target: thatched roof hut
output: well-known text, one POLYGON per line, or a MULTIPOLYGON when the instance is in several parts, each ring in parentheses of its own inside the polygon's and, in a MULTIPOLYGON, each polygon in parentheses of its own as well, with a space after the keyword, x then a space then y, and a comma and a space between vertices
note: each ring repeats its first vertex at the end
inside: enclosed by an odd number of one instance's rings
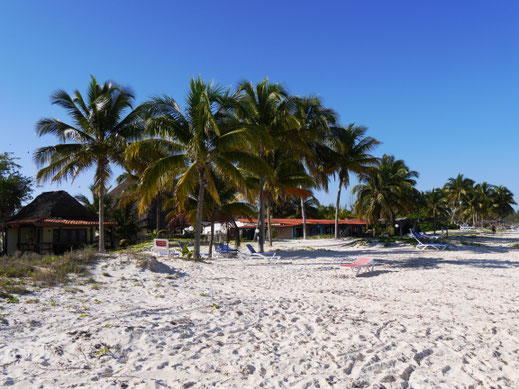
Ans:
POLYGON ((7 224, 16 224, 12 222, 20 223, 37 220, 53 220, 57 222, 61 220, 76 221, 84 221, 97 222, 97 216, 91 213, 77 200, 65 191, 54 191, 50 192, 45 192, 36 197, 33 201, 24 207, 14 216, 9 220, 7 224))
MULTIPOLYGON (((4 234, 3 245, 3 251, 10 254, 18 250, 22 251, 51 252, 57 253, 86 244, 93 244, 96 238, 95 231, 99 225, 97 216, 89 211, 77 200, 65 191, 54 191, 40 194, 30 203, 24 207, 14 216, 1 226, 4 234)), ((117 223, 105 221, 105 227, 113 227, 117 223)), ((111 242, 113 246, 113 234, 110 232, 111 242)))

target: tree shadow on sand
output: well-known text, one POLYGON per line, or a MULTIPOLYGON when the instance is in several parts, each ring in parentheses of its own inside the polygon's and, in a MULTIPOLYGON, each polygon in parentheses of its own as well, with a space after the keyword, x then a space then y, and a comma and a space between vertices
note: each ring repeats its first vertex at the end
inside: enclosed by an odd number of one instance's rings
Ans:
POLYGON ((383 259, 377 260, 377 263, 385 265, 394 268, 410 269, 414 268, 427 269, 433 269, 446 264, 460 266, 467 266, 479 268, 499 268, 503 269, 510 268, 519 268, 519 262, 515 261, 506 261, 494 259, 455 259, 457 260, 428 257, 416 257, 414 258, 410 258, 406 260, 397 260, 383 259))
MULTIPOLYGON (((412 249, 392 249, 388 252, 391 256, 395 255, 408 256, 407 258, 397 260, 384 258, 384 252, 379 249, 364 249, 347 251, 317 250, 313 251, 303 250, 295 250, 280 253, 281 257, 278 265, 318 266, 329 267, 353 262, 356 257, 361 256, 370 256, 374 258, 377 265, 380 265, 398 269, 411 269, 415 268, 424 269, 433 269, 446 264, 460 266, 467 266, 479 268, 515 268, 519 267, 519 262, 515 261, 484 258, 480 259, 476 258, 468 259, 446 259, 440 256, 445 251, 437 251, 431 250, 427 252, 438 254, 440 257, 427 256, 425 251, 420 251, 412 249), (313 260, 308 257, 313 255, 320 257, 313 260), (322 261, 325 256, 328 260, 322 261), (423 254, 419 256, 415 255, 423 254)), ((455 247, 447 251, 464 252, 487 253, 505 253, 511 251, 507 248, 486 246, 484 251, 479 248, 464 247, 455 247)))

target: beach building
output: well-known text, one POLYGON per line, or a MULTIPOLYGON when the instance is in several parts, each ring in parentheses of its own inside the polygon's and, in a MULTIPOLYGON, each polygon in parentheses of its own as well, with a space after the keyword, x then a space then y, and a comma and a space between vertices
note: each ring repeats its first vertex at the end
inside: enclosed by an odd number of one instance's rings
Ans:
MULTIPOLYGON (((274 230, 273 236, 278 239, 289 239, 303 237, 303 219, 283 219, 271 218, 271 224, 274 230)), ((334 234, 335 220, 319 219, 306 219, 307 236, 325 235, 334 234)), ((358 236, 363 235, 367 227, 366 220, 351 219, 339 220, 339 236, 358 236)), ((241 236, 249 239, 253 239, 255 230, 257 226, 257 219, 238 219, 237 223, 241 236)))
MULTIPOLYGON (((91 213, 71 195, 64 191, 55 191, 51 192, 45 192, 36 197, 33 201, 21 209, 17 214, 2 225, 2 230, 5 236, 3 251, 10 255, 17 251, 31 251, 43 254, 52 253, 57 254, 89 244, 96 243, 96 230, 99 224, 96 215, 91 213)), ((114 222, 104 222, 107 229, 107 245, 113 245, 114 236, 113 232, 114 222)))

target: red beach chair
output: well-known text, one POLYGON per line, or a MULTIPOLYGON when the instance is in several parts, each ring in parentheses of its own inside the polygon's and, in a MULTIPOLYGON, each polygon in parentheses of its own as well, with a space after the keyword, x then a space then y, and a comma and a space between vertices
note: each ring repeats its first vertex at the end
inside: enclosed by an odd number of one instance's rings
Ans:
POLYGON ((352 272, 355 268, 357 271, 356 276, 358 276, 362 267, 364 267, 367 268, 369 272, 373 272, 374 270, 374 265, 375 263, 373 258, 371 257, 359 257, 352 263, 339 265, 342 267, 347 267, 352 269, 352 272))

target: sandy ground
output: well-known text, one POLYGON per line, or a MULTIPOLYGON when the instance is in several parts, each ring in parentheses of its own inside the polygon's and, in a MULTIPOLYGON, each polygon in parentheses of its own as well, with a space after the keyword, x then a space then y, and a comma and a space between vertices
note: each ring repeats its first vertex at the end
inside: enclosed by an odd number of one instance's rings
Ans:
POLYGON ((264 260, 249 260, 245 266, 239 259, 218 259, 209 264, 160 259, 165 265, 158 273, 138 268, 134 257, 122 254, 103 257, 88 276, 61 287, 40 289, 29 295, 22 296, 17 304, 2 303, 0 323, 0 385, 21 388, 120 388, 259 388, 369 387, 376 388, 519 388, 519 288, 519 248, 515 247, 519 234, 501 233, 494 237, 487 235, 453 241, 447 252, 419 251, 408 245, 351 246, 348 241, 318 240, 279 242, 274 246, 283 256, 276 266, 264 260), (378 261, 374 273, 355 277, 351 271, 338 266, 360 255, 371 255, 378 261))

